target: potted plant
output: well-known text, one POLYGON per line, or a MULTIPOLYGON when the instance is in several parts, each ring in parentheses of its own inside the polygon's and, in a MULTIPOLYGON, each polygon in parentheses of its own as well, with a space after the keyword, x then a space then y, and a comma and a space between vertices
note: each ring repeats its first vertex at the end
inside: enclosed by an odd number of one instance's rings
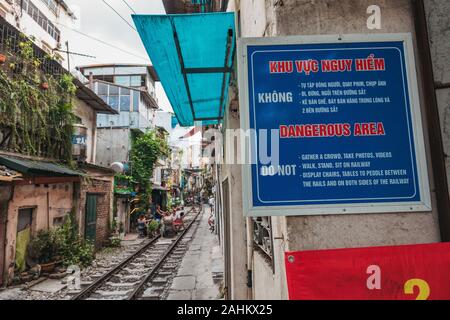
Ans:
POLYGON ((147 227, 147 233, 149 238, 152 238, 155 234, 158 229, 159 229, 159 225, 158 221, 154 220, 151 220, 147 227))
POLYGON ((57 237, 54 231, 50 230, 40 230, 37 234, 31 241, 28 247, 28 255, 34 260, 41 266, 41 272, 45 273, 49 273, 53 271, 58 261, 59 246, 57 237))
POLYGON ((7 59, 6 55, 2 54, 0 54, 0 64, 4 64, 5 63, 7 59))

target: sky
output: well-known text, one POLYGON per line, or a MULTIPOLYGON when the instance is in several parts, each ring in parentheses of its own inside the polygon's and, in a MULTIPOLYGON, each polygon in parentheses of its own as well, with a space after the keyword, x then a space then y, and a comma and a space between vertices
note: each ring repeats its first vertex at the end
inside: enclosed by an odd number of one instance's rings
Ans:
MULTIPOLYGON (((73 25, 65 26, 59 26, 64 38, 69 39, 69 51, 97 57, 91 58, 74 55, 69 56, 72 70, 76 66, 91 64, 116 63, 147 64, 151 63, 144 47, 137 32, 130 27, 125 21, 101 0, 65 0, 77 17, 77 19, 73 25), (79 33, 80 32, 119 48, 114 48, 99 41, 94 40, 79 33)), ((139 14, 164 14, 165 10, 161 0, 104 0, 108 3, 132 26, 134 27, 131 17, 132 11, 126 4, 130 5, 134 11, 139 14)), ((172 110, 169 102, 160 83, 157 83, 156 92, 160 107, 165 110, 170 111, 172 110)))

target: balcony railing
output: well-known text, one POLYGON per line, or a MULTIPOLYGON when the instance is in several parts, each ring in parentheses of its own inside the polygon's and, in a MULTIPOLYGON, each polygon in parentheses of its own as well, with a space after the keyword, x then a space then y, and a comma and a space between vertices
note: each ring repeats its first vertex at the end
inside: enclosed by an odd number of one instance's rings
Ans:
MULTIPOLYGON (((13 56, 18 53, 20 49, 19 45, 24 39, 24 35, 17 29, 7 22, 4 18, 0 17, 0 52, 7 54, 9 54, 13 56)), ((54 60, 43 50, 37 46, 38 45, 33 44, 34 56, 41 61, 40 69, 46 74, 55 75, 61 75, 67 73, 67 72, 58 62, 54 60)))

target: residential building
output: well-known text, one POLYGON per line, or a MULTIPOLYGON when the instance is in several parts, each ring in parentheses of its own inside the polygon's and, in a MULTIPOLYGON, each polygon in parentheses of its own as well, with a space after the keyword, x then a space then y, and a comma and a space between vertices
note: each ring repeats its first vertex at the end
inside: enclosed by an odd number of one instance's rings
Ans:
POLYGON ((118 115, 100 115, 97 119, 97 149, 96 163, 108 167, 117 162, 128 163, 133 134, 139 134, 155 128, 154 120, 158 104, 155 92, 155 82, 159 80, 152 66, 144 65, 114 64, 112 65, 98 65, 77 67, 82 75, 89 79, 89 87, 95 92, 112 108, 117 111, 118 115))
MULTIPOLYGON (((35 236, 39 230, 52 228, 61 225, 69 212, 74 212, 79 226, 80 234, 95 243, 98 249, 108 239, 113 205, 112 199, 114 171, 94 164, 96 145, 96 122, 97 114, 113 114, 117 113, 91 90, 78 80, 73 79, 76 91, 72 101, 73 106, 56 125, 49 123, 41 123, 37 113, 31 112, 28 119, 13 123, 3 118, 0 124, 0 275, 1 286, 12 282, 18 275, 16 263, 18 258, 17 251, 19 241, 25 249, 29 238, 35 236), (27 141, 12 135, 12 127, 21 132, 24 137, 27 130, 35 130, 41 126, 45 126, 47 138, 27 141), (36 122, 37 127, 28 127, 26 121, 36 122), (59 138, 53 136, 58 134, 57 130, 63 130, 66 134, 59 133, 59 138), (72 126, 71 117, 74 117, 76 124, 72 126)), ((20 31, 0 17, 0 52, 9 61, 17 63, 20 55, 16 54, 20 49, 20 31)), ((50 76, 58 82, 69 73, 56 61, 45 58, 45 52, 36 45, 31 45, 35 57, 42 57, 43 62, 37 71, 43 78, 50 76)), ((0 66, 3 77, 21 77, 7 63, 0 66)), ((54 118, 55 106, 50 105, 40 112, 47 112, 54 118)), ((39 90, 48 90, 50 83, 42 83, 39 90)), ((28 112, 29 105, 17 104, 24 112, 28 112)), ((19 255, 22 261, 26 252, 21 250, 19 255)))
POLYGON ((0 15, 19 30, 33 39, 34 43, 47 53, 54 56, 57 61, 62 63, 66 60, 66 56, 62 51, 66 50, 65 44, 66 38, 64 35, 64 28, 71 27, 76 18, 74 14, 70 9, 66 1, 60 0, 0 0, 0 15))
MULTIPOLYGON (((156 129, 155 118, 159 108, 155 88, 155 84, 159 79, 153 67, 148 65, 122 64, 104 64, 100 65, 81 66, 77 68, 82 77, 86 79, 85 84, 100 96, 117 114, 113 115, 98 115, 97 120, 97 142, 95 163, 100 166, 110 167, 119 166, 121 173, 126 173, 130 165, 130 155, 132 144, 135 138, 149 130, 156 129)), ((131 223, 130 216, 131 202, 136 194, 132 183, 115 179, 115 207, 114 218, 117 222, 122 234, 130 232, 131 223)), ((154 175, 161 173, 160 168, 165 166, 165 162, 160 160, 154 175)), ((164 189, 159 182, 154 189, 164 189)))

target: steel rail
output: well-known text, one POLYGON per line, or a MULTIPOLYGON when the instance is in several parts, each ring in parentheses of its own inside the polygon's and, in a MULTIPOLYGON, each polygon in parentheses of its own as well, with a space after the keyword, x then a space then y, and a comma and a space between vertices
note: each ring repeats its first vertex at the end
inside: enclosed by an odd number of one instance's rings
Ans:
POLYGON ((168 248, 164 254, 152 269, 139 284, 133 291, 130 295, 127 300, 136 300, 139 295, 143 290, 145 286, 151 279, 159 270, 169 256, 183 238, 185 234, 189 231, 193 224, 195 223, 202 212, 202 207, 200 204, 200 210, 194 218, 189 224, 177 238, 172 245, 168 248))
POLYGON ((101 277, 96 280, 90 285, 73 297, 72 296, 71 300, 82 300, 88 296, 121 270, 134 259, 139 256, 158 240, 162 237, 159 235, 154 238, 148 243, 143 246, 111 270, 101 277))
MULTIPOLYGON (((86 298, 121 270, 132 261, 138 257, 144 252, 152 245, 156 243, 161 237, 161 235, 158 235, 149 242, 140 248, 134 253, 120 263, 111 270, 106 273, 80 292, 71 298, 71 300, 82 300, 86 298)), ((199 212, 195 217, 186 229, 187 230, 197 218, 201 212, 201 208, 199 212)), ((195 208, 193 207, 188 213, 192 212, 195 208)), ((180 236, 183 236, 185 232, 184 231, 180 236)))

